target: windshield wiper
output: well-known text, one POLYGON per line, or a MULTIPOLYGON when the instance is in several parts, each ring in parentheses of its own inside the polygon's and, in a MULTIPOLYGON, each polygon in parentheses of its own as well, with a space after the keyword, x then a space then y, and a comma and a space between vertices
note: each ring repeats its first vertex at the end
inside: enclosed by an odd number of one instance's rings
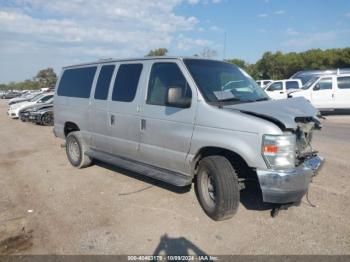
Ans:
POLYGON ((262 101, 266 101, 270 99, 266 97, 264 98, 260 98, 252 101, 255 102, 262 101))
POLYGON ((266 98, 259 98, 255 100, 244 100, 241 102, 253 102, 266 101, 271 99, 264 97, 266 98))
POLYGON ((227 105, 231 104, 242 103, 243 101, 237 98, 228 98, 224 99, 215 101, 209 102, 211 104, 220 107, 218 108, 222 108, 227 105))
POLYGON ((224 102, 239 101, 243 101, 237 98, 227 98, 225 99, 218 100, 218 102, 224 102))

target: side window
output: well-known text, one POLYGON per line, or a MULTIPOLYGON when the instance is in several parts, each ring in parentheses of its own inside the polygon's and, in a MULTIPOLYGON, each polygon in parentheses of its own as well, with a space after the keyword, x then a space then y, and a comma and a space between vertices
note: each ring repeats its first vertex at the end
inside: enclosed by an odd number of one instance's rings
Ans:
POLYGON ((89 98, 93 82, 97 67, 86 67, 82 68, 68 69, 64 71, 59 84, 57 92, 58 96, 62 96, 82 98, 89 98))
POLYGON ((299 85, 297 81, 287 81, 286 84, 286 88, 287 90, 294 89, 299 89, 299 85))
POLYGON ((147 104, 166 106, 167 97, 168 89, 175 87, 181 88, 182 91, 181 94, 183 98, 192 98, 192 93, 187 81, 180 70, 180 69, 176 63, 164 62, 162 63, 157 63, 153 64, 150 75, 150 78, 148 86, 147 104))
POLYGON ((338 88, 341 89, 350 89, 350 77, 339 77, 337 78, 338 84, 338 88))
POLYGON ((282 91, 283 89, 283 83, 281 82, 276 82, 272 84, 268 87, 267 91, 282 91))
POLYGON ((332 78, 324 78, 322 79, 318 82, 314 88, 314 90, 327 90, 332 89, 332 78))
POLYGON ((106 100, 108 95, 108 92, 111 80, 115 67, 114 65, 104 65, 106 66, 102 66, 98 79, 96 86, 95 95, 94 93, 94 98, 100 100, 106 100))
POLYGON ((47 95, 49 96, 44 96, 43 98, 39 100, 39 102, 44 103, 53 97, 53 95, 47 95))
POLYGON ((129 102, 133 101, 136 94, 137 88, 142 70, 143 66, 142 64, 122 64, 119 68, 115 81, 113 90, 112 101, 129 102))

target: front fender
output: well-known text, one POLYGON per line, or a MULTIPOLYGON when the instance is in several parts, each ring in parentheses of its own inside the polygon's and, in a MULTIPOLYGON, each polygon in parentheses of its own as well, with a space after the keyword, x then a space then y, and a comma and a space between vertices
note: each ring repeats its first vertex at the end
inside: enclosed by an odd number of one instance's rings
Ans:
POLYGON ((189 154, 189 161, 192 161, 197 154, 202 148, 207 147, 213 147, 225 149, 233 152, 237 154, 242 157, 249 166, 255 168, 262 168, 266 169, 266 165, 264 160, 261 154, 261 136, 257 133, 249 132, 245 132, 225 129, 201 126, 196 126, 194 130, 191 146, 189 154))

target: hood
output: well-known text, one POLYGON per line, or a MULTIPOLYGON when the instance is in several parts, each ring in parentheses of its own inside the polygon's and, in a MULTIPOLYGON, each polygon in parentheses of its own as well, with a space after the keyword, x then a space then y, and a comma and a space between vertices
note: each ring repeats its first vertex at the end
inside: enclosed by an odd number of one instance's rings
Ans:
POLYGON ((20 99, 13 99, 9 100, 9 104, 14 104, 27 101, 31 100, 26 98, 22 98, 20 99))
MULTIPOLYGON (((36 104, 35 102, 22 102, 21 104, 20 102, 18 107, 15 107, 15 110, 19 110, 20 111, 24 110, 29 107, 33 105, 37 105, 36 104)), ((13 104, 16 105, 17 105, 17 104, 13 104)))
POLYGON ((24 101, 22 102, 16 103, 11 105, 10 108, 13 109, 17 109, 21 107, 26 106, 32 102, 24 101))
POLYGON ((53 103, 44 103, 40 104, 37 104, 29 106, 25 109, 29 110, 40 110, 44 108, 46 108, 53 107, 53 103))
POLYGON ((293 98, 280 100, 271 100, 259 102, 248 103, 224 106, 225 109, 238 110, 243 113, 249 114, 269 120, 275 123, 283 129, 291 129, 296 130, 298 126, 297 127, 296 119, 305 119, 310 118, 318 122, 317 115, 319 114, 318 110, 311 105, 304 97, 293 98))
POLYGON ((46 112, 53 111, 53 106, 49 107, 40 108, 38 111, 35 112, 41 113, 46 112))

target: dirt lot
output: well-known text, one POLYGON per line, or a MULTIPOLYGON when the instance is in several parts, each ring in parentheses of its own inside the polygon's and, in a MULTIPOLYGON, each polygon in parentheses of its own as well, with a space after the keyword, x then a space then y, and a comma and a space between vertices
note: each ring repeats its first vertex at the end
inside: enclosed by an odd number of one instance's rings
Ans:
POLYGON ((310 188, 310 200, 318 207, 311 207, 304 199, 301 205, 281 212, 277 218, 270 218, 270 205, 265 205, 251 192, 244 192, 238 213, 233 219, 222 222, 215 222, 206 217, 198 204, 193 188, 189 191, 176 189, 163 184, 111 166, 99 163, 87 169, 77 170, 68 163, 64 149, 60 147, 62 141, 53 137, 52 127, 43 127, 8 119, 6 115, 6 103, 0 100, 0 243, 0 253, 47 254, 168 254, 180 252, 216 254, 350 254, 350 116, 330 116, 324 123, 324 129, 315 135, 314 146, 327 160, 323 169, 310 188))

